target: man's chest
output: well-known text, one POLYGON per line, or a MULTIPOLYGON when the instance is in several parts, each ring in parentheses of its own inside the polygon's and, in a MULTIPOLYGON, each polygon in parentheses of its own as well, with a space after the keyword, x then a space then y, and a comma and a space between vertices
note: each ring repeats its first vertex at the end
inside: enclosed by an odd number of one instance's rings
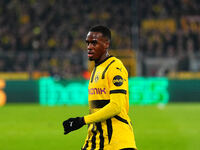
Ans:
POLYGON ((109 81, 106 75, 105 68, 101 67, 98 67, 94 69, 90 79, 88 89, 89 95, 105 95, 109 94, 109 81))

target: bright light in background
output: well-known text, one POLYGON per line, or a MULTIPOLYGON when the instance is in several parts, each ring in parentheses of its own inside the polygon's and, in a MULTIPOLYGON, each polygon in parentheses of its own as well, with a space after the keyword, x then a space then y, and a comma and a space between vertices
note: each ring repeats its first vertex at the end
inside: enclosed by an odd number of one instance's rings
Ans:
POLYGON ((130 92, 129 98, 130 104, 164 104, 168 103, 169 99, 168 85, 169 83, 167 78, 152 78, 137 77, 133 78, 130 78, 129 81, 129 94, 130 92))
MULTIPOLYGON (((67 104, 68 105, 74 105, 76 104, 83 105, 88 103, 88 82, 87 80, 75 81, 64 81, 66 80, 57 81, 52 78, 41 78, 39 81, 39 101, 41 105, 48 105, 50 106, 67 104)), ((168 79, 166 78, 141 78, 137 77, 135 78, 130 78, 129 81, 129 90, 130 104, 160 104, 164 104, 168 103, 169 99, 168 86, 168 79)))
POLYGON ((5 80, 0 80, 0 106, 2 106, 6 104, 6 95, 4 91, 2 90, 4 89, 6 85, 5 80))

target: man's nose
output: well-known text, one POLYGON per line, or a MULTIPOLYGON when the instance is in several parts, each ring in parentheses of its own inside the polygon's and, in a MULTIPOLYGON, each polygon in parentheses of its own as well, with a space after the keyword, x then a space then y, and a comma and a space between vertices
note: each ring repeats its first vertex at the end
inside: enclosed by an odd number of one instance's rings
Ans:
POLYGON ((91 50, 92 48, 92 44, 90 42, 87 47, 88 50, 91 50))

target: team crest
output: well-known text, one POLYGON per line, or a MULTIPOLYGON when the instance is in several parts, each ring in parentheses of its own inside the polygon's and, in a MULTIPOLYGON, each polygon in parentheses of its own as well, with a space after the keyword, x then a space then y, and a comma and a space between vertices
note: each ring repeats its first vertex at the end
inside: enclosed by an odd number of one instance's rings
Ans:
POLYGON ((97 72, 95 77, 94 80, 95 83, 98 82, 99 78, 100 72, 97 72))

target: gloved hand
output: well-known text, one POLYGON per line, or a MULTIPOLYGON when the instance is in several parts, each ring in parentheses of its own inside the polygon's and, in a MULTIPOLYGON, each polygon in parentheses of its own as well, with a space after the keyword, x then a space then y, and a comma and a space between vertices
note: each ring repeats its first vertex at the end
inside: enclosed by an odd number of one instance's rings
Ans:
POLYGON ((80 128, 84 125, 85 125, 84 117, 77 117, 75 118, 70 118, 67 120, 63 122, 64 132, 64 134, 67 134, 72 131, 76 130, 80 128))

